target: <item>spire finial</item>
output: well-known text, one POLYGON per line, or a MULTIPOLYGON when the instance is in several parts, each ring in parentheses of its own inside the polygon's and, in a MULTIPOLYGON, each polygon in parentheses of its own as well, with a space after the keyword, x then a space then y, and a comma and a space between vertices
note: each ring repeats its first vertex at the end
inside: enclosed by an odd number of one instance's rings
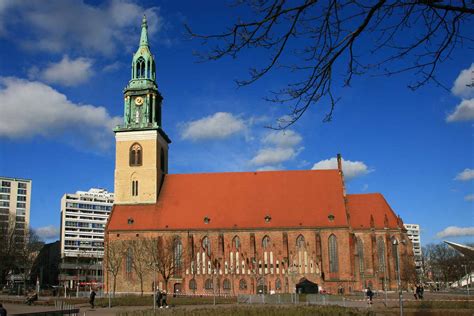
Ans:
POLYGON ((141 27, 142 27, 140 41, 140 46, 148 46, 147 24, 147 21, 145 13, 143 16, 141 27))

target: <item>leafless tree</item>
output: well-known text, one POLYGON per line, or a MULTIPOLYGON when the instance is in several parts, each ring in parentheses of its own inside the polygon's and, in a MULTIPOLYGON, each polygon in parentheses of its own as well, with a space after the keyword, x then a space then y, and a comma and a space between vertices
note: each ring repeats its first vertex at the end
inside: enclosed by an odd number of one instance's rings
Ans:
POLYGON ((126 253, 123 241, 117 240, 119 241, 112 241, 108 242, 106 256, 105 260, 105 264, 106 270, 112 274, 112 293, 115 298, 116 286, 116 280, 122 266, 123 258, 126 253))
POLYGON ((425 265, 425 272, 428 272, 431 277, 431 280, 437 282, 441 282, 445 284, 458 280, 465 275, 464 265, 469 266, 470 263, 469 258, 463 256, 453 249, 444 243, 438 244, 429 244, 423 248, 422 252, 423 254, 425 265))
POLYGON ((182 245, 179 236, 164 235, 166 236, 159 236, 158 238, 148 239, 145 241, 147 254, 150 258, 149 267, 156 270, 160 275, 164 282, 165 290, 168 291, 168 285, 170 278, 179 275, 182 271, 182 245))
POLYGON ((15 267, 15 255, 17 247, 16 248, 15 240, 14 221, 11 216, 8 221, 4 222, 0 222, 0 280, 0 284, 5 284, 8 273, 15 267))
POLYGON ((33 230, 30 229, 27 233, 21 237, 24 237, 23 242, 17 243, 16 254, 15 258, 17 271, 21 273, 25 287, 30 278, 30 274, 35 261, 40 251, 44 244, 33 230))
POLYGON ((435 0, 404 0, 400 1, 376 0, 371 1, 353 0, 330 0, 326 1, 310 0, 240 0, 236 3, 244 7, 244 19, 238 19, 230 28, 218 34, 201 35, 186 27, 192 38, 200 39, 212 48, 198 54, 203 60, 216 60, 228 56, 235 58, 243 54, 248 49, 262 49, 268 58, 264 64, 251 68, 248 79, 237 81, 238 86, 246 86, 275 71, 289 71, 287 86, 272 92, 267 100, 278 103, 289 103, 289 115, 279 120, 273 128, 282 129, 294 124, 313 103, 328 102, 329 106, 324 121, 330 121, 341 92, 335 92, 339 87, 350 86, 354 76, 370 73, 376 75, 392 75, 408 72, 415 74, 415 80, 407 85, 414 90, 430 82, 442 85, 436 76, 439 64, 449 59, 453 52, 463 46, 472 47, 472 17, 474 13, 473 1, 435 0))
POLYGON ((135 274, 138 278, 140 282, 140 288, 141 296, 143 296, 143 286, 144 280, 149 271, 149 254, 147 253, 146 240, 147 239, 142 238, 136 239, 126 241, 125 248, 130 250, 131 260, 131 265, 133 270, 135 274))

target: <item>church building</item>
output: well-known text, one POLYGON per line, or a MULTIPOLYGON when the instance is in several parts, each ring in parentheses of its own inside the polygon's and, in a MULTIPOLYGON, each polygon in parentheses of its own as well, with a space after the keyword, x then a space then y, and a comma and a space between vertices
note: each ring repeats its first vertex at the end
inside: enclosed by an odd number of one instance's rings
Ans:
POLYGON ((156 65, 148 43, 147 23, 144 17, 142 24, 140 43, 132 61, 131 79, 124 91, 124 123, 116 128, 115 203, 106 227, 104 269, 106 290, 121 293, 152 292, 156 286, 173 293, 209 295, 213 294, 226 295, 294 292, 298 283, 308 280, 330 293, 359 291, 368 286, 375 290, 396 289, 399 270, 403 285, 414 276, 412 248, 402 221, 380 193, 360 194, 347 194, 342 169, 342 160, 338 154, 338 168, 333 170, 310 170, 184 174, 168 174, 168 154, 171 141, 162 127, 162 98, 156 83, 156 65))

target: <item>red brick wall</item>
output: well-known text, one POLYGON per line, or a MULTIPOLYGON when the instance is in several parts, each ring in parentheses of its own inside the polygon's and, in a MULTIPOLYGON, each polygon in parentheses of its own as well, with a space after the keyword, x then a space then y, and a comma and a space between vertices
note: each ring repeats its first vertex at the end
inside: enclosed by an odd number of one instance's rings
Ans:
MULTIPOLYGON (((373 289, 382 290, 380 281, 384 274, 377 270, 379 265, 376 242, 372 246, 372 238, 382 236, 386 242, 387 280, 391 289, 396 288, 396 278, 393 254, 389 242, 392 235, 400 239, 409 239, 398 231, 380 231, 362 230, 353 232, 348 228, 314 229, 254 231, 203 231, 189 232, 185 231, 175 232, 119 232, 107 232, 106 247, 110 241, 158 237, 162 235, 179 235, 183 246, 183 269, 180 277, 170 280, 167 290, 172 293, 174 284, 180 283, 182 293, 213 294, 213 290, 206 290, 204 286, 206 279, 213 279, 221 285, 215 291, 221 294, 233 294, 255 293, 258 281, 266 284, 268 290, 279 292, 292 292, 296 283, 304 277, 316 283, 329 292, 336 293, 339 288, 343 288, 345 292, 363 289, 363 279, 367 284, 371 281, 373 289), (211 259, 219 261, 220 269, 216 274, 209 274, 207 267, 204 275, 202 269, 202 251, 201 241, 207 235, 211 244, 211 259), (333 233, 337 239, 339 265, 337 273, 329 273, 329 259, 328 238, 333 233), (364 245, 364 274, 359 272, 357 254, 354 237, 360 237, 364 245), (234 236, 240 236, 239 262, 239 274, 236 273, 235 252, 232 243, 234 236), (267 271, 265 272, 264 250, 262 246, 262 240, 266 235, 271 239, 267 251, 267 271), (306 244, 300 255, 296 242, 299 235, 303 236, 306 244), (193 277, 198 285, 196 291, 189 290, 189 282, 193 277), (223 290, 223 279, 228 279, 232 285, 231 290, 223 290), (230 254, 233 250, 234 273, 230 271, 230 254), (243 278, 247 284, 247 289, 239 289, 239 282, 243 278), (275 283, 278 278, 281 282, 281 290, 276 290, 275 283), (219 246, 219 236, 223 236, 223 253, 219 246), (191 239, 192 235, 194 242, 194 258, 192 258, 191 239), (255 236, 255 250, 251 244, 251 234, 255 236), (200 270, 197 274, 197 258, 200 254, 200 270), (242 273, 241 260, 245 260, 245 274, 242 273), (284 241, 284 234, 288 235, 288 250, 284 241), (194 261, 194 276, 191 272, 191 261, 194 261), (273 256, 273 265, 270 264, 270 251, 273 256), (320 250, 317 244, 318 236, 321 242, 320 250), (308 258, 305 265, 304 250, 308 258), (255 258, 256 264, 252 265, 252 258, 255 258), (288 259, 290 263, 290 274, 288 270, 288 259), (279 264, 277 273, 276 260, 279 264), (302 263, 300 267, 299 261, 301 257, 302 263), (251 268, 250 275, 247 271, 251 268), (258 268, 261 261, 261 269, 258 268)), ((137 276, 133 272, 127 276, 125 272, 125 255, 122 268, 117 280, 117 292, 139 292, 140 288, 137 276)), ((153 273, 150 269, 145 276, 144 292, 152 292, 153 273)), ((400 255, 413 257, 409 245, 400 244, 400 255)), ((111 282, 106 273, 105 286, 111 288, 111 282)), ((163 282, 158 274, 157 282, 163 282)))

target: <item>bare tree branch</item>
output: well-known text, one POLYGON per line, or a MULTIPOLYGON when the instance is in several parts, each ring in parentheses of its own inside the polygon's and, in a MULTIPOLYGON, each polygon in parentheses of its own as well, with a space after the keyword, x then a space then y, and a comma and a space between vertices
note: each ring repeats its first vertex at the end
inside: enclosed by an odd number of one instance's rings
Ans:
POLYGON ((204 45, 214 45, 209 51, 199 54, 201 60, 216 60, 229 56, 235 59, 246 50, 263 49, 269 51, 267 62, 262 66, 250 68, 249 78, 237 81, 238 86, 249 85, 273 72, 290 71, 294 79, 281 88, 275 91, 265 100, 281 104, 286 103, 290 105, 288 115, 271 128, 282 129, 292 125, 304 114, 311 105, 322 103, 329 107, 323 121, 330 121, 340 94, 338 87, 349 87, 355 76, 367 74, 390 76, 406 72, 414 73, 416 79, 407 86, 412 89, 417 89, 431 82, 444 86, 436 77, 439 64, 449 59, 455 50, 473 41, 468 27, 474 13, 474 3, 465 1, 419 0, 392 1, 388 0, 361 1, 357 0, 329 1, 306 0, 294 1, 281 0, 265 1, 241 0, 239 4, 246 4, 254 14, 254 18, 236 22, 229 30, 219 34, 203 35, 194 32, 186 25, 190 37, 202 40, 204 45), (345 64, 346 71, 342 75, 334 70, 345 64))

